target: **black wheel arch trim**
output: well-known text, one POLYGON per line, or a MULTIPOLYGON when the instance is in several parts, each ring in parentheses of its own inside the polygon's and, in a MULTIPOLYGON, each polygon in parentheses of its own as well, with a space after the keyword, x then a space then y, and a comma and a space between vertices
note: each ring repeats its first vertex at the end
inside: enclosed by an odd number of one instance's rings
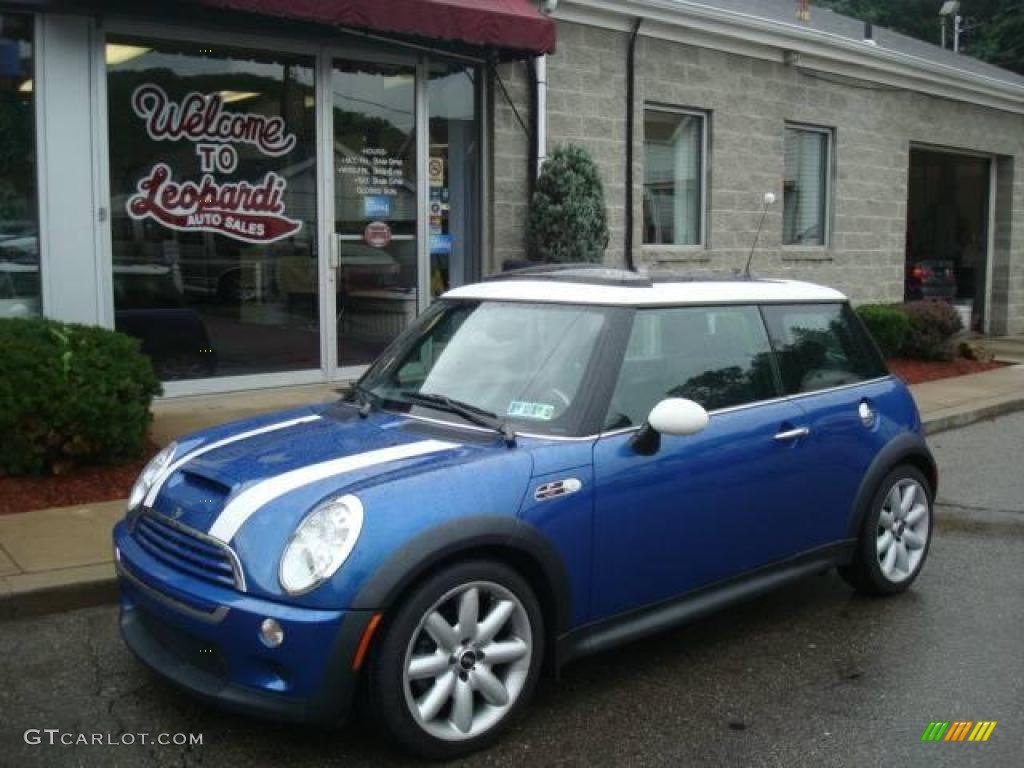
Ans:
POLYGON ((354 610, 386 611, 426 573, 441 563, 482 553, 525 557, 535 568, 549 594, 537 594, 538 600, 552 612, 555 623, 550 632, 561 634, 567 630, 571 611, 571 594, 567 571, 553 544, 535 527, 517 518, 501 515, 481 515, 467 518, 458 518, 424 532, 412 539, 390 556, 361 587, 350 607, 354 610))
POLYGON ((860 484, 849 517, 847 533, 850 538, 857 538, 869 505, 883 479, 892 469, 901 464, 910 464, 923 470, 929 483, 933 501, 937 494, 938 475, 936 462, 922 435, 914 432, 904 432, 892 439, 879 451, 866 472, 860 484))

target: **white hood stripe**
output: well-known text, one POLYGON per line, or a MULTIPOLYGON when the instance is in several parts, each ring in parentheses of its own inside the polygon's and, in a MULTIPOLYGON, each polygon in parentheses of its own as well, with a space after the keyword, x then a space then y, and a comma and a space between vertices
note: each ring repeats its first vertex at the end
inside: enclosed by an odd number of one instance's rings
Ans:
POLYGON ((398 445, 310 465, 264 480, 241 492, 237 497, 230 501, 210 528, 209 535, 227 544, 251 516, 266 504, 298 488, 334 476, 382 464, 457 448, 460 444, 434 440, 427 440, 413 443, 398 445))
POLYGON ((186 463, 202 455, 227 445, 260 435, 320 419, 320 415, 312 414, 263 426, 259 428, 240 433, 212 442, 184 455, 173 462, 167 468, 156 480, 144 500, 144 505, 151 508, 163 485, 169 477, 186 463))

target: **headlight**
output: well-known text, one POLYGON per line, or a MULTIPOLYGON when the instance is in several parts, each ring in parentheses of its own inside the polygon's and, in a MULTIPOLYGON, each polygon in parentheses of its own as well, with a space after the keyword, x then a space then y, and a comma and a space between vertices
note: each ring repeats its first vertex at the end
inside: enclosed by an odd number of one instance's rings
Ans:
POLYGON ((177 446, 172 442, 163 449, 150 460, 141 472, 130 493, 128 508, 133 511, 141 504, 156 480, 172 462, 177 446))
POLYGON ((282 587, 290 594, 298 594, 310 591, 335 573, 351 552, 359 536, 363 520, 363 506, 357 497, 349 495, 327 501, 319 506, 300 523, 286 547, 280 563, 279 579, 282 587))

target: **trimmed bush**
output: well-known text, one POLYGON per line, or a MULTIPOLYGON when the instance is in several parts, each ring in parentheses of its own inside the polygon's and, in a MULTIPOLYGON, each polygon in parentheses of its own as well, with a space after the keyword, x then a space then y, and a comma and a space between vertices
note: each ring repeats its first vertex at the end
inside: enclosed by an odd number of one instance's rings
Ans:
POLYGON ((543 262, 602 262, 609 237, 603 186, 597 166, 586 149, 575 145, 565 145, 556 148, 544 164, 536 183, 535 191, 530 202, 528 217, 528 250, 531 258, 543 262))
POLYGON ((951 360, 956 355, 952 337, 963 328, 959 314, 951 304, 945 302, 924 300, 906 303, 900 307, 910 320, 910 327, 903 343, 901 354, 909 358, 923 360, 951 360))
POLYGON ((884 356, 893 357, 899 353, 909 330, 911 322, 909 316, 894 305, 872 304, 857 306, 857 312, 878 345, 884 356))
POLYGON ((152 398, 162 392, 149 360, 140 351, 137 339, 106 329, 41 319, 0 319, 0 448, 0 474, 60 473, 80 463, 107 463, 138 457, 144 448, 152 398))

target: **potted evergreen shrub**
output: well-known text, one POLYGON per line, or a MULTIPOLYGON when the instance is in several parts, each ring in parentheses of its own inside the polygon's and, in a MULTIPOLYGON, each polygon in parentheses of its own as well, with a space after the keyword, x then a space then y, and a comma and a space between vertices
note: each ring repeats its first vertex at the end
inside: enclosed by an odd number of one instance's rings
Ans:
POLYGON ((577 262, 601 263, 603 259, 609 236, 603 186, 598 169, 587 149, 577 145, 563 145, 554 149, 542 168, 530 203, 528 217, 528 251, 531 259, 542 262, 572 263, 577 262))

